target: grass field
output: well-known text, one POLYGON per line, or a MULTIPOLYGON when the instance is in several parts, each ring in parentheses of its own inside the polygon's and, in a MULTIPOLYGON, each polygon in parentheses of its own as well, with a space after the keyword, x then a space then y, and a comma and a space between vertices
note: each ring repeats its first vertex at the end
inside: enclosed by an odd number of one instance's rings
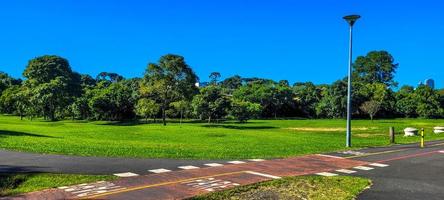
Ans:
MULTIPOLYGON (((246 124, 240 124, 233 122, 226 122, 222 124, 191 123, 185 123, 181 126, 176 123, 170 123, 165 127, 160 124, 142 124, 76 121, 63 121, 55 122, 21 120, 14 116, 0 116, 0 148, 31 152, 91 156, 158 158, 211 159, 254 158, 268 158, 285 157, 310 153, 318 153, 344 149, 345 137, 345 120, 253 120, 246 124)), ((396 131, 400 134, 404 128, 409 126, 426 129, 426 140, 444 139, 444 134, 436 135, 431 132, 433 127, 439 125, 444 126, 444 120, 402 119, 394 120, 376 120, 372 122, 368 120, 353 120, 353 144, 355 148, 374 146, 388 145, 388 129, 390 125, 396 127, 396 131)), ((398 134, 397 143, 419 142, 419 137, 412 137, 406 138, 398 134)))
POLYGON ((63 186, 78 184, 103 180, 112 180, 118 178, 114 176, 103 176, 81 175, 58 174, 36 173, 27 173, 25 174, 0 174, 0 196, 10 196, 23 193, 41 190, 49 188, 53 188, 63 186))
POLYGON ((272 181, 255 184, 247 186, 243 186, 228 190, 209 194, 193 198, 190 200, 251 200, 274 199, 299 199, 322 200, 348 200, 355 199, 355 197, 371 184, 370 180, 364 178, 340 176, 334 177, 306 176, 302 176, 300 177, 290 177, 272 181))

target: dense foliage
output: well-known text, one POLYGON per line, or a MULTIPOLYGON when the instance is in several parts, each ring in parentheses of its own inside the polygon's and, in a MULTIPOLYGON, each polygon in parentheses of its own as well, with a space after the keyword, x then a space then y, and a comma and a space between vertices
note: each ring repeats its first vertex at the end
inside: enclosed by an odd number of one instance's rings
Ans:
MULTIPOLYGON (((220 72, 212 72, 209 76, 210 82, 199 86, 197 76, 182 56, 170 54, 161 57, 157 63, 149 63, 143 78, 126 79, 117 73, 101 72, 94 78, 89 75, 73 72, 67 60, 58 56, 43 56, 31 59, 23 73, 25 80, 15 79, 0 71, 0 112, 29 118, 42 117, 51 121, 66 118, 96 120, 111 120, 115 121, 132 120, 138 117, 146 119, 160 117, 166 125, 166 118, 192 118, 215 122, 226 119, 235 119, 241 122, 254 118, 285 118, 292 117, 315 118, 345 118, 346 106, 347 83, 345 78, 328 85, 316 85, 310 82, 298 82, 292 85, 286 80, 276 81, 259 78, 244 78, 237 75, 221 80, 220 72)), ((353 83, 353 116, 359 118, 376 117, 383 118, 404 117, 443 118, 444 90, 436 90, 424 85, 418 87, 402 86, 399 90, 394 78, 398 64, 394 62, 394 58, 387 51, 373 51, 364 56, 359 56, 354 64, 353 83)))

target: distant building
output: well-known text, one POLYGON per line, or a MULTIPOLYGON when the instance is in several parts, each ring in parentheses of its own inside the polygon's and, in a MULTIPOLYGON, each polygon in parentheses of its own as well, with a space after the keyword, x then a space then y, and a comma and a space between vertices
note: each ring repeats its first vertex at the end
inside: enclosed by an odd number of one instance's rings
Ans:
POLYGON ((424 83, 426 85, 433 89, 435 89, 435 83, 433 79, 426 79, 424 83))
POLYGON ((431 87, 429 88, 435 89, 435 81, 432 79, 427 79, 423 82, 419 82, 418 85, 419 86, 425 85, 431 87))

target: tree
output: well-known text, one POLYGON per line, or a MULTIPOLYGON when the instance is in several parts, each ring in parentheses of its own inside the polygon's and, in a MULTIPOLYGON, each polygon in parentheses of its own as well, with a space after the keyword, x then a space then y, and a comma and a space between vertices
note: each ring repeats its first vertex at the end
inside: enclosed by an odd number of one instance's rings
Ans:
POLYGON ((23 74, 27 79, 24 84, 27 87, 32 91, 33 95, 31 99, 35 104, 32 105, 40 107, 38 109, 44 117, 49 119, 52 121, 56 119, 56 113, 63 113, 63 110, 75 100, 73 99, 81 94, 80 81, 80 75, 72 71, 67 60, 58 56, 52 56, 46 55, 30 60, 23 74))
POLYGON ((222 88, 217 85, 210 85, 201 89, 201 93, 194 97, 192 102, 194 110, 196 114, 202 117, 206 117, 208 120, 210 124, 212 119, 219 119, 225 117, 230 107, 230 101, 228 97, 222 92, 222 88))
POLYGON ((262 108, 260 104, 248 102, 249 101, 240 101, 234 100, 231 105, 230 114, 236 118, 239 122, 244 123, 248 121, 249 119, 257 117, 261 112, 262 108))
POLYGON ((185 111, 190 107, 189 102, 188 102, 184 100, 179 100, 181 101, 172 102, 171 105, 172 107, 178 111, 179 111, 180 115, 180 124, 182 124, 182 119, 185 111))
POLYGON ((193 71, 186 63, 184 57, 177 55, 167 54, 169 55, 162 56, 157 64, 150 63, 147 68, 145 74, 141 89, 141 96, 148 98, 157 99, 156 101, 160 103, 162 112, 162 120, 164 125, 166 125, 166 112, 171 102, 177 101, 182 99, 189 100, 198 92, 197 88, 194 84, 199 80, 193 71))
POLYGON ((369 115, 371 120, 373 121, 373 119, 376 114, 380 109, 381 105, 381 103, 375 100, 371 100, 363 103, 360 108, 361 108, 362 112, 363 111, 369 115))
POLYGON ((295 103, 292 91, 290 87, 285 85, 281 85, 273 81, 269 80, 262 80, 258 80, 252 81, 242 86, 233 92, 233 98, 239 100, 243 101, 247 101, 260 104, 263 107, 261 116, 266 117, 272 117, 277 118, 278 115, 282 115, 287 116, 292 114, 295 109, 295 103))
POLYGON ((300 110, 303 117, 309 117, 311 118, 316 116, 316 106, 319 101, 320 101, 321 97, 321 88, 316 87, 312 82, 307 82, 305 83, 295 83, 292 89, 298 106, 298 110, 300 110))
POLYGON ((210 81, 210 83, 212 84, 216 84, 218 83, 218 79, 222 76, 221 75, 219 72, 213 72, 209 75, 210 81))
POLYGON ((154 101, 150 99, 142 98, 141 100, 140 98, 135 107, 135 110, 136 114, 142 117, 144 117, 146 122, 147 122, 149 117, 151 117, 154 119, 154 123, 156 121, 155 118, 156 114, 159 112, 160 108, 158 104, 154 101))
POLYGON ((443 113, 441 106, 440 108, 439 95, 433 89, 428 86, 424 85, 422 85, 417 88, 416 89, 414 93, 414 99, 417 103, 417 114, 422 118, 436 118, 442 115, 443 113))
POLYGON ((354 68, 353 77, 354 75, 354 80, 358 80, 367 83, 382 83, 389 87, 397 86, 397 84, 394 80, 394 75, 399 64, 394 63, 394 59, 391 54, 386 51, 371 51, 365 56, 359 56, 356 60, 353 66, 354 68))
POLYGON ((135 115, 134 111, 134 107, 136 102, 136 96, 133 94, 134 90, 131 86, 132 82, 129 80, 126 80, 112 83, 108 86, 105 82, 101 82, 92 90, 87 93, 88 96, 90 96, 88 104, 93 114, 95 119, 99 120, 103 120, 103 119, 115 121, 116 120, 120 121, 126 119, 133 119, 135 115))
POLYGON ((120 75, 116 73, 104 72, 100 72, 96 77, 96 82, 105 81, 112 83, 118 82, 124 80, 123 76, 120 75))
POLYGON ((235 90, 242 86, 242 79, 239 75, 235 75, 235 76, 230 77, 221 82, 222 87, 227 89, 231 91, 234 90, 235 90))
POLYGON ((408 118, 409 117, 414 117, 417 115, 416 111, 417 107, 417 103, 414 97, 414 93, 415 91, 413 87, 409 86, 403 86, 400 90, 396 92, 395 96, 396 100, 395 107, 396 112, 408 118))
POLYGON ((21 80, 19 79, 15 79, 11 77, 7 74, 3 72, 0 71, 0 95, 1 95, 3 91, 4 91, 10 87, 15 85, 19 85, 21 84, 21 80))
POLYGON ((343 80, 335 81, 332 85, 325 87, 321 93, 322 98, 319 102, 316 107, 316 113, 318 117, 335 118, 341 118, 345 117, 346 112, 347 98, 346 100, 347 94, 347 82, 343 80))

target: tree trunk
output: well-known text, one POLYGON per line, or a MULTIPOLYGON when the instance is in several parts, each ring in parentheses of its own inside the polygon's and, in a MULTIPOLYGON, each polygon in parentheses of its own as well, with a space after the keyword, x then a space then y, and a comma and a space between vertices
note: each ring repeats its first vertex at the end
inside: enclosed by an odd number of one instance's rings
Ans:
POLYGON ((162 117, 163 125, 166 126, 166 112, 165 108, 166 107, 162 108, 162 117))
POLYGON ((182 126, 182 122, 183 112, 181 110, 180 115, 180 126, 182 126))
POLYGON ((211 123, 211 114, 208 119, 208 123, 211 123))

